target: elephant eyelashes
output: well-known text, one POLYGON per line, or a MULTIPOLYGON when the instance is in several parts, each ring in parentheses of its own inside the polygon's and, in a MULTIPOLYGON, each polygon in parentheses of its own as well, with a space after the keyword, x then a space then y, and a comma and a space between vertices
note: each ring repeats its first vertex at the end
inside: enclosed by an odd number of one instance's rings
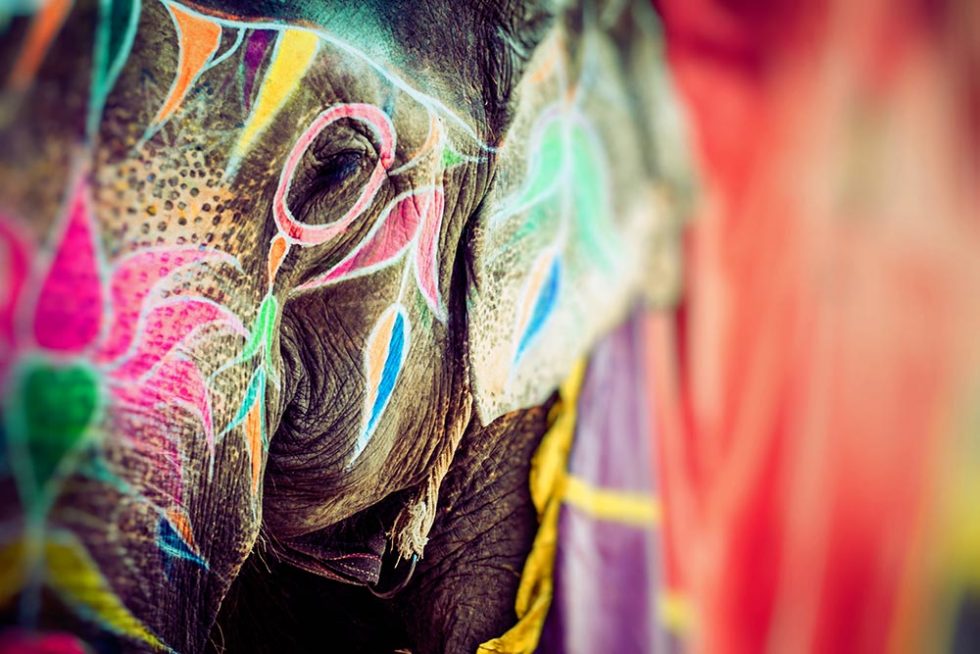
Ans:
POLYGON ((305 222, 312 224, 325 224, 333 221, 344 214, 359 196, 366 181, 366 176, 373 164, 370 154, 363 149, 348 148, 325 155, 321 154, 307 158, 306 173, 301 176, 303 182, 295 188, 289 200, 291 210, 305 222))
POLYGON ((354 175, 361 166, 364 158, 363 153, 355 151, 344 151, 331 156, 318 167, 314 180, 312 192, 316 193, 333 189, 354 175))

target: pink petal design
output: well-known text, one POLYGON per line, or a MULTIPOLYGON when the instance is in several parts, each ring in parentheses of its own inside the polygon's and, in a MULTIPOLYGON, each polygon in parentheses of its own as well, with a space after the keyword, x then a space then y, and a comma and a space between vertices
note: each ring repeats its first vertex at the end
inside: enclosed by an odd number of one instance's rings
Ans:
POLYGON ((396 198, 391 202, 374 227, 353 252, 326 273, 301 286, 298 290, 310 290, 336 282, 371 273, 391 263, 404 252, 416 235, 425 215, 432 212, 434 190, 414 192, 396 198))
POLYGON ((93 343, 99 334, 104 307, 103 288, 93 230, 88 179, 83 174, 75 184, 68 206, 68 220, 40 293, 34 319, 34 334, 38 345, 53 351, 77 354, 93 343))
POLYGON ((204 377, 195 363, 182 357, 171 357, 151 372, 149 376, 140 385, 142 390, 138 399, 139 406, 149 411, 156 410, 161 406, 180 405, 194 415, 201 423, 206 441, 213 455, 214 437, 212 410, 209 390, 206 384, 204 377))
POLYGON ((175 424, 173 413, 160 411, 159 403, 170 404, 171 400, 148 387, 138 386, 125 382, 121 384, 113 384, 111 389, 113 408, 109 413, 111 433, 120 434, 138 456, 128 459, 127 467, 133 477, 141 479, 140 491, 154 506, 163 507, 181 503, 183 498, 183 468, 177 441, 182 434, 175 424))
POLYGON ((121 427, 150 470, 157 493, 152 499, 159 506, 181 502, 183 489, 183 465, 177 441, 181 437, 190 435, 175 428, 175 424, 190 427, 188 423, 175 422, 175 407, 193 417, 199 424, 193 435, 203 434, 213 463, 215 442, 210 394, 203 374, 194 362, 182 355, 173 355, 166 358, 137 383, 127 379, 111 378, 111 384, 117 427, 121 427))
MULTIPOLYGON (((111 371, 112 376, 117 379, 137 380, 148 372, 193 333, 206 325, 219 322, 234 324, 237 318, 226 308, 207 300, 179 298, 153 308, 142 321, 139 332, 136 336, 133 347, 119 357, 118 366, 111 371)), ((239 330, 244 332, 244 326, 239 330)))
POLYGON ((14 627, 5 627, 4 631, 0 638, 0 653, 7 654, 15 653, 22 654, 86 654, 91 651, 82 641, 75 636, 62 632, 53 632, 39 633, 33 630, 14 627))
POLYGON ((415 252, 415 263, 416 279, 421 292, 428 305, 438 320, 445 321, 446 315, 439 292, 438 261, 438 248, 445 203, 444 194, 440 187, 431 192, 433 197, 428 207, 415 252))
POLYGON ((0 380, 4 375, 5 368, 4 364, 15 345, 15 332, 14 321, 17 307, 25 285, 30 263, 30 250, 27 239, 22 237, 13 220, 0 213, 0 380))
POLYGON ((115 265, 111 283, 112 323, 94 358, 100 363, 105 363, 118 359, 131 347, 147 297, 159 283, 180 270, 196 264, 213 263, 223 263, 240 268, 236 259, 230 255, 216 250, 203 250, 199 248, 180 248, 174 249, 141 251, 123 258, 115 265))

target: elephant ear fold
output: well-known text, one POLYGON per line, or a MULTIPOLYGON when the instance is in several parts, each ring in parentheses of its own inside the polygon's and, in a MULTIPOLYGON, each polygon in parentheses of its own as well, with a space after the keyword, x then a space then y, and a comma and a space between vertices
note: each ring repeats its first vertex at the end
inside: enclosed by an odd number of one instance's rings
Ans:
POLYGON ((467 309, 471 381, 480 418, 485 424, 510 411, 542 403, 603 334, 617 325, 642 298, 649 298, 650 272, 658 270, 652 256, 676 259, 676 230, 652 153, 644 150, 653 139, 643 120, 637 120, 636 99, 618 72, 623 68, 607 42, 588 49, 594 57, 588 79, 575 69, 564 51, 567 36, 554 35, 539 48, 515 93, 514 119, 496 155, 494 179, 470 230, 467 309))

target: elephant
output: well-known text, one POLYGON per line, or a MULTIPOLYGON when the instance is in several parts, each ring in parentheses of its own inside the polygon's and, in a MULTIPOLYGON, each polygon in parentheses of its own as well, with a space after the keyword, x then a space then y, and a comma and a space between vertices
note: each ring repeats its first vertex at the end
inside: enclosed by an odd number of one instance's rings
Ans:
POLYGON ((550 425, 560 383, 636 306, 669 304, 679 287, 678 217, 690 185, 655 13, 646 2, 409 1, 25 0, 0 7, 0 397, 0 606, 5 624, 101 651, 469 651, 513 625, 517 579, 538 527, 527 485, 531 456, 550 425))

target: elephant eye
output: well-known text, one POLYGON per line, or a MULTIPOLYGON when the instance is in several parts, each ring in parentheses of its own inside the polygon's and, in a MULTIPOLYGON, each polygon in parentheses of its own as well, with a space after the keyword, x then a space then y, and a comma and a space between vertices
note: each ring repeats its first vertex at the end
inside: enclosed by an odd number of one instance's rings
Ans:
POLYGON ((357 198, 364 183, 364 174, 373 165, 369 150, 354 143, 342 149, 336 149, 336 143, 328 143, 331 150, 328 154, 311 147, 305 157, 305 164, 299 176, 299 182, 295 183, 289 197, 290 208, 301 221, 313 224, 323 224, 331 222, 341 216, 357 198))
POLYGON ((314 193, 328 191, 341 184, 355 174, 361 166, 364 157, 363 152, 349 150, 336 153, 330 156, 317 167, 315 176, 312 184, 314 193))

